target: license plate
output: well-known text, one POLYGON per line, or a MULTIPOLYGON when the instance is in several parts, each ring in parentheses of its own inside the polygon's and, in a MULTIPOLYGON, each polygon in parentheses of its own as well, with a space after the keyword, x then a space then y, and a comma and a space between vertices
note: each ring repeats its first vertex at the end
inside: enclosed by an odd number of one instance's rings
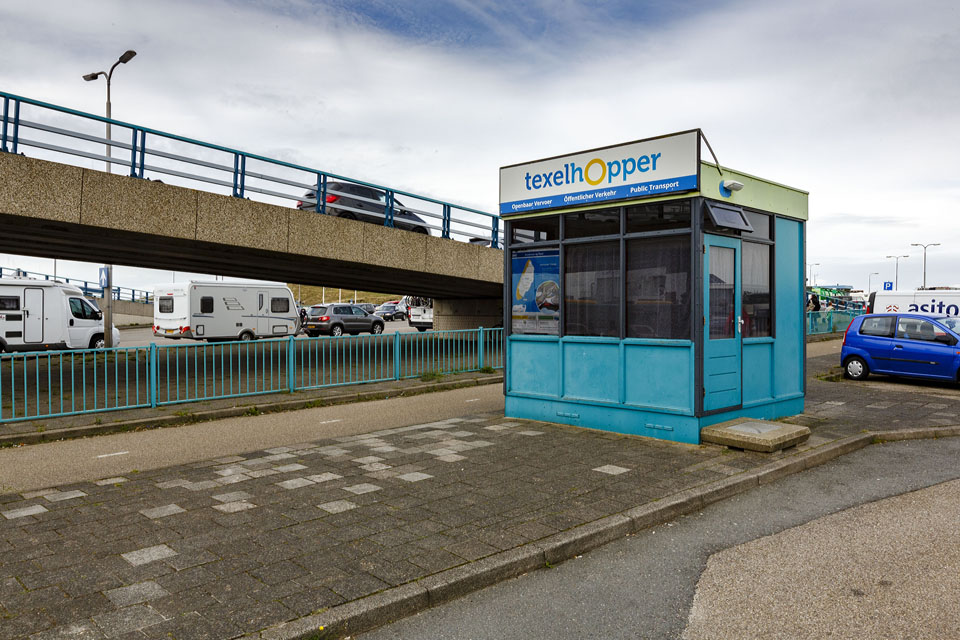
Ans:
POLYGON ((171 329, 167 329, 164 331, 168 334, 171 334, 175 332, 176 331, 171 329))

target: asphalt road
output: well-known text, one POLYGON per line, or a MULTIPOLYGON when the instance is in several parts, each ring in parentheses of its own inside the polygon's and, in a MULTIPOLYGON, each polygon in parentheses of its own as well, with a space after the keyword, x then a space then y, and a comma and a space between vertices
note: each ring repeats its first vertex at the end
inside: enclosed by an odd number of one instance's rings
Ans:
POLYGON ((430 422, 470 414, 504 411, 502 385, 493 384, 421 395, 303 410, 226 419, 176 427, 40 444, 24 447, 0 449, 0 493, 19 492, 86 480, 94 480, 144 470, 188 463, 273 447, 430 422))
MULTIPOLYGON (((151 342, 159 345, 170 344, 176 344, 202 342, 188 339, 174 340, 154 336, 151 328, 136 328, 122 329, 120 337, 120 347, 148 346, 151 342)), ((390 334, 396 332, 404 333, 417 332, 416 328, 409 326, 406 321, 393 321, 389 322, 385 322, 384 333, 390 334)), ((145 318, 145 321, 150 322, 150 318, 145 318)), ((301 334, 298 338, 306 337, 301 334)))
MULTIPOLYGON (((857 616, 878 622, 895 617, 903 628, 916 629, 925 616, 956 610, 956 592, 949 593, 959 573, 954 519, 951 538, 923 548, 927 553, 894 557, 896 550, 911 551, 911 537, 891 543, 890 536, 910 530, 902 521, 918 520, 917 528, 924 529, 924 520, 892 503, 875 505, 886 517, 870 520, 872 536, 888 543, 868 556, 883 569, 884 580, 861 588, 864 550, 853 537, 843 546, 851 517, 858 528, 865 528, 862 514, 848 511, 800 531, 793 529, 825 516, 960 477, 960 437, 874 445, 820 467, 713 505, 698 513, 624 539, 550 569, 537 571, 360 636, 361 640, 472 639, 524 640, 602 638, 606 639, 797 638, 845 637, 866 638, 909 637, 951 637, 935 627, 918 635, 889 635, 890 627, 868 626, 852 634, 816 621, 857 616), (838 585, 844 597, 832 597, 821 583, 795 580, 796 573, 785 569, 789 565, 825 567, 827 585, 838 585), (694 625, 684 633, 701 576, 712 555, 729 549, 732 555, 701 585, 694 625), (926 589, 922 572, 935 570, 935 576, 952 575, 945 601, 927 597, 932 593, 944 597, 944 590, 926 589), (894 587, 899 605, 879 616, 874 591, 894 587), (782 532, 790 537, 778 544, 777 537, 761 540, 769 544, 737 546, 782 532), (770 581, 785 595, 779 599, 759 598, 773 589, 770 581), (785 609, 808 624, 782 622, 785 609), (762 624, 744 632, 743 618, 762 624), (763 574, 750 574, 741 567, 765 567, 763 574), (731 600, 742 606, 733 610, 726 607, 731 600)), ((960 497, 960 483, 935 488, 939 495, 911 494, 909 498, 946 501, 955 505, 960 497)))

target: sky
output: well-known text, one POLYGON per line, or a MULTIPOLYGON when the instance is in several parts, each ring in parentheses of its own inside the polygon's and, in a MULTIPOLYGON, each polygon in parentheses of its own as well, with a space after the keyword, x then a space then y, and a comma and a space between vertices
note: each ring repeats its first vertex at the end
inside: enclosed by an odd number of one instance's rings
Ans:
MULTIPOLYGON (((703 129, 722 165, 810 191, 807 269, 818 284, 847 284, 864 289, 895 278, 894 255, 899 255, 899 289, 922 284, 922 250, 910 243, 940 243, 927 252, 927 286, 960 284, 960 178, 952 166, 960 138, 960 8, 951 1, 829 0, 610 1, 544 0, 510 3, 487 0, 351 0, 197 0, 0 2, 1 90, 92 113, 103 113, 105 82, 83 82, 81 74, 107 69, 126 48, 138 51, 137 57, 115 71, 112 86, 113 117, 117 119, 494 212, 498 203, 498 170, 501 166, 695 128, 703 129)), ((117 266, 116 284, 141 287, 187 275, 117 266)), ((0 265, 50 273, 53 261, 0 255, 0 265)), ((58 273, 95 279, 97 265, 59 262, 58 273)))

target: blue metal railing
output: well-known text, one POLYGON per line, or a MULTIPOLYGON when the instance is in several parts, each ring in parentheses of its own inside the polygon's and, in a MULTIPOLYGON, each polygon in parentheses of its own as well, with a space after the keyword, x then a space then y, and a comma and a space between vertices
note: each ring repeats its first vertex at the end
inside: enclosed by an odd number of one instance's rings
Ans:
MULTIPOLYGON (((0 267, 0 277, 24 277, 40 279, 51 281, 57 281, 73 285, 82 291, 85 296, 103 297, 103 290, 98 283, 75 278, 69 278, 12 268, 0 267)), ((149 304, 153 303, 153 295, 152 291, 141 290, 123 287, 113 287, 113 299, 118 300, 124 300, 149 304)))
POLYGON ((414 378, 428 374, 447 374, 503 368, 503 328, 296 339, 290 338, 226 343, 198 343, 92 350, 37 352, 0 355, 0 423, 126 409, 172 405, 202 401, 414 378))
POLYGON ((350 215, 371 218, 393 227, 399 208, 422 218, 422 227, 441 237, 464 241, 490 238, 493 248, 502 247, 503 237, 498 215, 401 190, 148 128, 0 91, 3 104, 0 134, 0 151, 18 154, 25 146, 51 154, 58 160, 65 157, 99 161, 128 168, 130 177, 154 179, 158 176, 196 188, 219 192, 212 185, 238 198, 256 197, 266 202, 297 203, 298 207, 311 209, 319 213, 329 213, 327 203, 330 196, 344 196, 363 203, 359 208, 348 206, 342 201, 334 206, 350 215), (109 123, 115 130, 130 130, 130 143, 63 126, 64 116, 80 118, 89 131, 91 123, 109 123), (330 187, 331 180, 373 188, 382 194, 382 199, 337 191, 330 187), (109 157, 96 148, 96 144, 129 153, 109 157), (312 192, 313 196, 287 193, 290 187, 312 192), (263 164, 263 169, 286 174, 272 176, 254 167, 263 164), (397 196, 414 199, 416 207, 409 202, 397 203, 397 196), (183 146, 188 149, 187 154, 170 151, 183 146), (27 130, 33 138, 23 137, 27 130))
POLYGON ((812 311, 806 313, 807 331, 807 335, 825 334, 845 331, 850 322, 856 317, 865 313, 864 309, 850 309, 848 310, 812 311))

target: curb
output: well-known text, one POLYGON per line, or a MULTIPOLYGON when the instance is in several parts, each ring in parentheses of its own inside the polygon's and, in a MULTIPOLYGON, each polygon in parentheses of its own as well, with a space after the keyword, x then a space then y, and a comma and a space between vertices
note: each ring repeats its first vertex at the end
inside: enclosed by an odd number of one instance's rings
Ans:
POLYGON ((466 380, 414 385, 390 390, 364 391, 314 398, 238 406, 200 411, 186 415, 164 415, 118 422, 70 427, 40 432, 0 435, 0 446, 7 444, 34 444, 75 438, 173 426, 178 426, 218 419, 245 416, 253 407, 260 413, 272 413, 393 398, 469 387, 503 383, 503 374, 485 376, 466 380))
POLYGON ((597 520, 525 545, 431 575, 415 582, 400 586, 308 616, 243 636, 243 640, 312 640, 340 638, 372 629, 489 586, 571 558, 626 536, 697 511, 706 506, 798 472, 815 467, 875 443, 901 440, 960 436, 960 425, 942 427, 920 428, 891 432, 868 432, 848 437, 741 474, 677 493, 666 498, 597 520))

